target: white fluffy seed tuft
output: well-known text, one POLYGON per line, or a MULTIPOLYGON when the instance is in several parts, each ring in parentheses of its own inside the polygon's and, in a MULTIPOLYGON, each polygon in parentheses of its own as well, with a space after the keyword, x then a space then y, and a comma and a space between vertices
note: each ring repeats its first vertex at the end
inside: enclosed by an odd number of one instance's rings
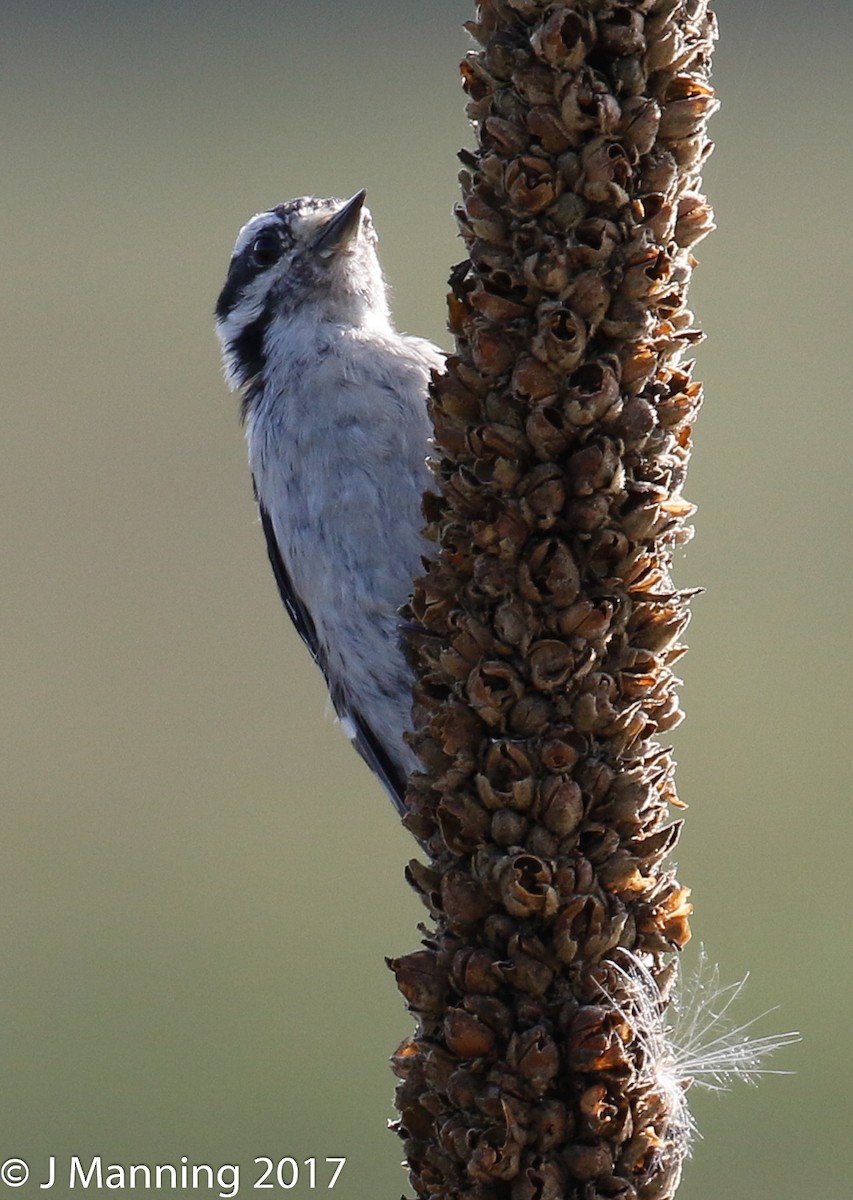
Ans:
POLYGON ((687 1103, 687 1088, 694 1086, 718 1092, 727 1090, 738 1080, 755 1085, 763 1074, 790 1074, 760 1065, 769 1054, 801 1040, 798 1032, 753 1036, 750 1032, 773 1008, 740 1023, 731 1012, 743 993, 749 975, 728 986, 721 984, 717 965, 710 966, 703 948, 696 968, 679 987, 676 967, 674 998, 669 1007, 648 967, 632 952, 621 951, 626 964, 611 963, 622 985, 619 999, 602 987, 602 991, 632 1032, 640 1053, 637 1057, 640 1084, 664 1097, 669 1114, 666 1138, 674 1147, 681 1146, 681 1157, 689 1153, 690 1140, 699 1133, 687 1103))

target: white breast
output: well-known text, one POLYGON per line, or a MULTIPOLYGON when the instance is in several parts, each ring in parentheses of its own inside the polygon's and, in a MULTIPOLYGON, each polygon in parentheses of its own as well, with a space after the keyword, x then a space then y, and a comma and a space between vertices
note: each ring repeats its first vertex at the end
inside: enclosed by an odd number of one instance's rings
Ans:
POLYGON ((314 621, 331 689, 341 716, 350 708, 363 715, 394 757, 411 769, 412 757, 401 737, 410 725, 410 672, 397 635, 397 611, 410 595, 412 581, 430 547, 422 536, 421 498, 432 479, 425 464, 431 429, 425 406, 429 367, 441 365, 440 353, 424 342, 400 337, 390 327, 352 330, 295 317, 281 324, 267 343, 268 378, 282 381, 275 391, 267 389, 252 407, 246 424, 250 463, 262 505, 270 515, 282 557, 297 593, 314 621))

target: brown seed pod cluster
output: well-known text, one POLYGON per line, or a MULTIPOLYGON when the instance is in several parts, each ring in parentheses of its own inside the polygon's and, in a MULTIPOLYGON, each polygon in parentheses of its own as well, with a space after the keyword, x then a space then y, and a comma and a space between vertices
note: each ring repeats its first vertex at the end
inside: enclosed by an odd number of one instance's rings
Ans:
POLYGON ((427 850, 428 863, 411 863, 408 876, 432 915, 423 949, 390 963, 419 1027, 395 1055, 401 1133, 416 1194, 451 1200, 650 1200, 674 1193, 686 1145, 669 1096, 646 1061, 648 1046, 618 1003, 626 976, 612 965, 624 950, 642 958, 663 991, 663 955, 688 941, 689 895, 664 862, 679 833, 668 813, 677 802, 671 757, 658 739, 681 720, 674 673, 690 598, 670 581, 671 552, 687 540, 692 507, 681 494, 701 391, 682 355, 700 338, 686 305, 694 243, 713 227, 698 177, 710 147, 705 125, 716 104, 708 82, 715 23, 705 0, 482 0, 468 28, 480 46, 461 66, 479 147, 463 154, 458 219, 469 257, 453 271, 448 307, 457 350, 432 388, 438 493, 427 501, 428 526, 440 552, 412 597, 413 649, 419 671, 415 744, 425 768, 410 784, 408 825, 427 850))

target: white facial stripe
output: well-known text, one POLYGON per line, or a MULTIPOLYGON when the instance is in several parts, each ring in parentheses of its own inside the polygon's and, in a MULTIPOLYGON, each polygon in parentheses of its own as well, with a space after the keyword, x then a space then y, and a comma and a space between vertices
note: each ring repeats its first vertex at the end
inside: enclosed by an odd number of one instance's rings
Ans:
POLYGON ((268 280, 263 276, 252 281, 244 290, 239 301, 223 320, 217 321, 217 329, 223 344, 228 344, 239 336, 243 329, 254 321, 261 315, 269 290, 268 280))

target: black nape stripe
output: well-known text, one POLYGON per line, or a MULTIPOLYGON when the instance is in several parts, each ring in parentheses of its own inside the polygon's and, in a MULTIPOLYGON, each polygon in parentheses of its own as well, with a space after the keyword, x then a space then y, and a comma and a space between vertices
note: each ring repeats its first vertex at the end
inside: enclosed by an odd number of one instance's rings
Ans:
POLYGON ((266 306, 256 319, 244 327, 236 338, 231 343, 229 348, 234 357, 235 365, 239 372, 240 381, 243 385, 253 378, 261 374, 265 366, 264 337, 272 314, 266 306))

